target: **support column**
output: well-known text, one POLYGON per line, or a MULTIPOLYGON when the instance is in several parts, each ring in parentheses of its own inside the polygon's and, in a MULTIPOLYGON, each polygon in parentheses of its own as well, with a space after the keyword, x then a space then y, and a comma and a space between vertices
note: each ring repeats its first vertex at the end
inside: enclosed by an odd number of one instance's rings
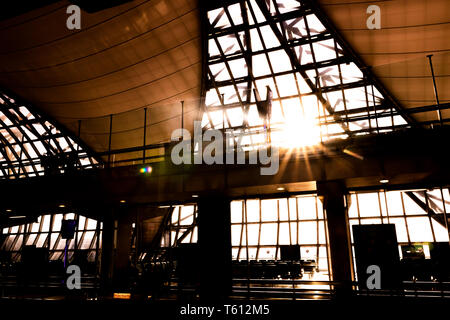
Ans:
POLYGON ((329 181, 325 182, 317 182, 317 188, 318 194, 323 204, 326 216, 329 241, 329 261, 331 265, 332 280, 340 283, 336 288, 336 292, 338 296, 345 295, 351 293, 351 282, 353 279, 353 275, 351 249, 351 242, 349 232, 347 215, 345 203, 345 187, 343 181, 329 181))
POLYGON ((112 210, 110 210, 110 214, 105 216, 103 223, 102 237, 101 260, 101 287, 103 295, 107 295, 111 292, 112 288, 113 266, 114 240, 114 219, 112 210))
POLYGON ((116 249, 114 263, 114 272, 113 279, 114 289, 119 290, 129 290, 130 286, 130 280, 132 275, 130 271, 133 271, 130 267, 130 254, 131 238, 132 218, 133 214, 129 208, 122 208, 119 213, 117 229, 116 245, 116 249))
POLYGON ((202 300, 216 301, 226 299, 231 293, 232 280, 231 271, 231 236, 230 213, 230 200, 222 195, 200 197, 198 204, 198 242, 199 246, 200 290, 200 296, 202 300))

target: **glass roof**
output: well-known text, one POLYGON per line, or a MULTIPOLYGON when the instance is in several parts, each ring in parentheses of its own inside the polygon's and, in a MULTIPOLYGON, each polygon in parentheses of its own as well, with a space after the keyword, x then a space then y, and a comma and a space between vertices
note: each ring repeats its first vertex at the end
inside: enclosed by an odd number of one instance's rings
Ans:
POLYGON ((8 179, 39 176, 49 173, 63 173, 69 171, 95 167, 98 163, 87 150, 61 131, 53 122, 34 111, 29 107, 17 101, 0 90, 0 179, 8 179))
POLYGON ((350 136, 391 131, 394 126, 407 125, 405 119, 395 111, 395 106, 381 94, 376 85, 370 82, 364 70, 358 66, 354 58, 324 25, 327 25, 314 14, 314 9, 308 6, 308 2, 289 0, 247 0, 208 11, 207 16, 208 39, 207 78, 204 115, 202 121, 203 128, 232 128, 236 132, 244 134, 243 143, 251 148, 266 141, 269 132, 271 144, 286 147, 300 147, 312 145, 334 138, 346 138, 350 136), (258 103, 266 100, 271 101, 271 113, 267 124, 258 111, 258 103))

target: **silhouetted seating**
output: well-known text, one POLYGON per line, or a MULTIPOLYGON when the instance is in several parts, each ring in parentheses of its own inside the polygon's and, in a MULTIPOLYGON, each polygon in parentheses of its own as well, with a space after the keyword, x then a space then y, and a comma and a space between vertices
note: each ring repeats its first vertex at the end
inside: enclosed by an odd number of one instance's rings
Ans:
POLYGON ((317 267, 315 260, 302 260, 301 263, 301 265, 305 273, 313 273, 317 267))

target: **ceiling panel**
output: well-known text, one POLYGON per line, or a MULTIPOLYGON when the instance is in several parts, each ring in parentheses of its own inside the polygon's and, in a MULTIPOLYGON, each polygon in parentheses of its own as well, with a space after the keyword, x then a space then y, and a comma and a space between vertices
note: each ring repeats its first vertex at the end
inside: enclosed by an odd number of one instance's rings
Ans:
POLYGON ((199 105, 201 68, 199 12, 197 1, 179 0, 170 0, 135 1, 92 14, 81 12, 81 30, 70 31, 66 27, 68 1, 61 1, 14 18, 0 22, 0 85, 30 102, 76 133, 81 119, 81 137, 91 148, 100 152, 108 149, 109 115, 113 113, 113 130, 112 149, 140 146, 143 140, 144 108, 148 108, 146 143, 155 143, 169 141, 172 130, 181 127, 181 101, 185 100, 185 123, 192 124, 194 118, 199 117, 199 105))
MULTIPOLYGON (((433 84, 427 55, 432 54, 433 64, 440 102, 450 102, 450 36, 450 2, 446 0, 397 0, 375 1, 345 0, 319 0, 320 5, 342 35, 392 94, 404 108, 409 108, 435 104, 433 84), (381 15, 381 30, 369 30, 365 24, 369 16, 366 12, 368 5, 379 5, 381 15)), ((419 120, 437 120, 436 112, 412 115, 419 120)), ((443 116, 448 116, 447 112, 443 112, 443 116)))

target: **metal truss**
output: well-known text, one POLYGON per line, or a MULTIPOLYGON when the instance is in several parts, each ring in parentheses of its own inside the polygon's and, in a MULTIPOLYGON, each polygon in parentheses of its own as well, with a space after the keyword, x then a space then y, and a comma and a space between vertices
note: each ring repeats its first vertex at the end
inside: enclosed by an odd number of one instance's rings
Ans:
POLYGON ((191 205, 182 205, 173 207, 168 214, 168 218, 163 227, 162 233, 161 244, 164 247, 175 247, 183 243, 196 243, 197 241, 198 210, 196 203, 191 205))
POLYGON ((95 167, 99 165, 95 155, 76 138, 69 135, 53 121, 36 112, 28 105, 19 101, 14 97, 0 90, 0 179, 8 179, 23 178, 53 174, 67 173, 72 171, 95 167))
POLYGON ((272 104, 271 126, 267 131, 272 132, 272 143, 284 145, 285 140, 301 140, 301 134, 316 135, 318 139, 303 142, 323 141, 333 138, 345 138, 355 135, 392 131, 396 126, 409 127, 412 123, 410 118, 380 84, 358 57, 337 33, 332 25, 313 1, 285 0, 241 0, 216 3, 206 12, 207 18, 203 20, 206 28, 205 45, 208 49, 206 65, 204 72, 205 90, 205 110, 202 123, 204 128, 224 129, 229 128, 244 132, 248 138, 248 145, 255 145, 262 140, 264 123, 258 116, 255 93, 264 98, 269 87, 273 95, 272 104))
POLYGON ((436 199, 432 194, 430 195, 423 191, 409 191, 404 193, 419 206, 423 210, 427 213, 429 217, 433 219, 444 227, 448 229, 446 218, 446 213, 439 214, 434 211, 433 207, 436 207, 434 200, 439 201, 441 199, 436 199), (419 195, 422 199, 417 196, 419 195))

